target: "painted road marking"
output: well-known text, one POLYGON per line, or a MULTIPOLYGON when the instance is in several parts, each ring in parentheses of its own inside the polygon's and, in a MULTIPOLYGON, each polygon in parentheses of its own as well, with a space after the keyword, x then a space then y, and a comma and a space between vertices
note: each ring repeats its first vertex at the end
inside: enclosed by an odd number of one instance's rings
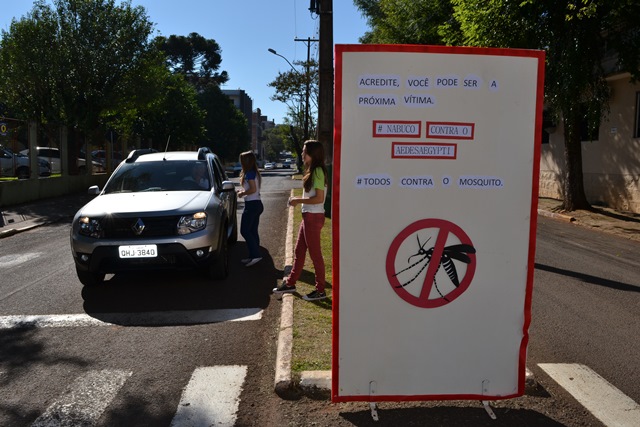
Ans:
POLYGON ((240 400, 239 398, 247 371, 247 366, 216 366, 212 367, 200 367, 195 370, 181 397, 177 411, 170 426, 211 426, 222 427, 227 426, 231 427, 235 425, 240 400))
POLYGON ((35 253, 29 253, 15 254, 0 256, 0 268, 11 268, 29 261, 33 259, 38 258, 42 253, 37 252, 35 253))
POLYGON ((640 406, 606 380, 585 365, 577 364, 537 364, 542 369, 574 397, 597 418, 608 427, 635 427, 640 426, 640 406))
POLYGON ((64 426, 74 426, 78 425, 87 426, 95 425, 104 411, 133 372, 118 370, 103 370, 101 371, 92 371, 77 379, 63 396, 55 402, 33 423, 31 427, 64 426))
POLYGON ((55 327, 108 326, 112 325, 129 326, 138 326, 181 325, 215 323, 230 321, 246 321, 261 320, 263 310, 258 308, 241 308, 236 309, 202 310, 130 313, 95 313, 91 315, 83 314, 37 315, 22 315, 0 316, 0 329, 40 328, 55 327))

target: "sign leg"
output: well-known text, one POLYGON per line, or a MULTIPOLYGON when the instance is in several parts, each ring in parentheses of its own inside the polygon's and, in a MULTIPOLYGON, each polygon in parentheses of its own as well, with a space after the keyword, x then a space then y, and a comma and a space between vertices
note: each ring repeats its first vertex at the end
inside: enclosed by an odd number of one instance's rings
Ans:
POLYGON ((488 401, 482 401, 482 403, 484 407, 485 410, 491 419, 496 420, 497 418, 495 414, 490 406, 488 401))
MULTIPOLYGON (((369 405, 370 405, 371 415, 374 421, 379 421, 379 419, 377 411, 377 406, 375 402, 370 402, 369 405)), ((374 381, 370 381, 370 389, 369 391, 371 396, 375 395, 376 391, 376 382, 374 381)))
POLYGON ((373 420, 375 421, 379 421, 379 419, 377 411, 377 406, 375 402, 370 402, 369 405, 370 405, 371 415, 373 420))

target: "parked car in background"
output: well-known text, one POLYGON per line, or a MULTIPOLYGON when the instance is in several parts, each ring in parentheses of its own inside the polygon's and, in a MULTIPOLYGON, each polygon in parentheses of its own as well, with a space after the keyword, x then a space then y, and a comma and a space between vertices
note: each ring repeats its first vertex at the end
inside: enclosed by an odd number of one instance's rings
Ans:
MULTIPOLYGON (((57 174, 61 173, 61 158, 60 149, 53 147, 36 147, 38 158, 49 162, 51 166, 51 173, 57 174)), ((86 164, 86 160, 83 158, 77 158, 76 161, 78 170, 80 174, 85 174, 86 164)), ((98 173, 105 172, 106 168, 98 161, 92 161, 93 172, 98 173)), ((27 157, 29 154, 29 150, 27 149, 19 152, 27 157)))
POLYGON ((233 164, 226 167, 226 172, 233 177, 239 177, 242 170, 242 165, 238 162, 233 164))
MULTIPOLYGON (((0 145, 0 177, 16 177, 19 179, 28 179, 30 176, 30 160, 28 156, 20 153, 15 153, 9 148, 0 145)), ((42 177, 46 177, 51 175, 51 167, 50 163, 42 159, 38 159, 38 175, 42 177)))
MULTIPOLYGON (((106 150, 94 150, 91 154, 93 160, 101 164, 106 171, 107 165, 107 155, 106 150)), ((123 156, 122 152, 113 151, 111 158, 112 159, 111 163, 111 167, 114 169, 123 161, 123 156)))
POLYGON ((271 170, 275 168, 275 164, 272 162, 267 162, 266 164, 265 162, 264 169, 267 170, 271 170))
POLYGON ((78 278, 84 286, 93 286, 102 283, 106 274, 131 271, 169 269, 199 269, 212 279, 223 279, 229 274, 229 258, 228 245, 237 242, 237 197, 234 183, 228 179, 219 158, 204 146, 196 152, 159 152, 149 149, 133 150, 113 173, 102 191, 96 186, 89 187, 89 193, 98 195, 77 212, 72 223, 70 241, 78 278), (204 176, 193 177, 197 168, 204 169, 204 176))

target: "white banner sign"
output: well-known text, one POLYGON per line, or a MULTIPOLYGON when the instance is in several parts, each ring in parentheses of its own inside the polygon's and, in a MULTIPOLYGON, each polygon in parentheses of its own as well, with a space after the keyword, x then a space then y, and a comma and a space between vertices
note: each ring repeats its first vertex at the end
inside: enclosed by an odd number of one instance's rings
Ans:
POLYGON ((495 400, 523 395, 533 276, 538 175, 542 116, 544 55, 541 51, 397 45, 336 45, 336 107, 332 212, 333 232, 333 343, 332 400, 337 401, 429 400, 458 399, 495 400))

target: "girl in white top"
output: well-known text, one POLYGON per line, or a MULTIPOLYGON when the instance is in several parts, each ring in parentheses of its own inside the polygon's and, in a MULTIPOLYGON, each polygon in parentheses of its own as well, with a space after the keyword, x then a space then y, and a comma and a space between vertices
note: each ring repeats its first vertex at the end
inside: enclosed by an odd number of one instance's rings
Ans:
POLYGON ((249 253, 249 257, 241 260, 245 266, 249 267, 254 265, 262 259, 260 251, 260 239, 258 230, 260 217, 264 209, 260 196, 261 176, 257 166, 256 157, 252 151, 248 151, 240 154, 240 161, 242 168, 240 176, 240 181, 242 188, 238 193, 239 198, 245 197, 245 206, 242 215, 240 232, 246 242, 249 253))
POLYGON ((293 267, 288 277, 284 279, 282 285, 274 289, 274 293, 294 292, 296 283, 304 267, 306 252, 308 251, 314 266, 315 274, 315 290, 302 298, 306 300, 318 300, 326 298, 325 287, 325 266, 322 253, 320 236, 325 221, 324 206, 327 189, 327 171, 324 164, 325 158, 323 145, 319 141, 313 140, 307 140, 304 145, 302 156, 305 167, 305 172, 303 178, 303 185, 304 191, 302 197, 293 197, 289 199, 289 204, 294 207, 302 203, 302 218, 295 247, 293 267))

